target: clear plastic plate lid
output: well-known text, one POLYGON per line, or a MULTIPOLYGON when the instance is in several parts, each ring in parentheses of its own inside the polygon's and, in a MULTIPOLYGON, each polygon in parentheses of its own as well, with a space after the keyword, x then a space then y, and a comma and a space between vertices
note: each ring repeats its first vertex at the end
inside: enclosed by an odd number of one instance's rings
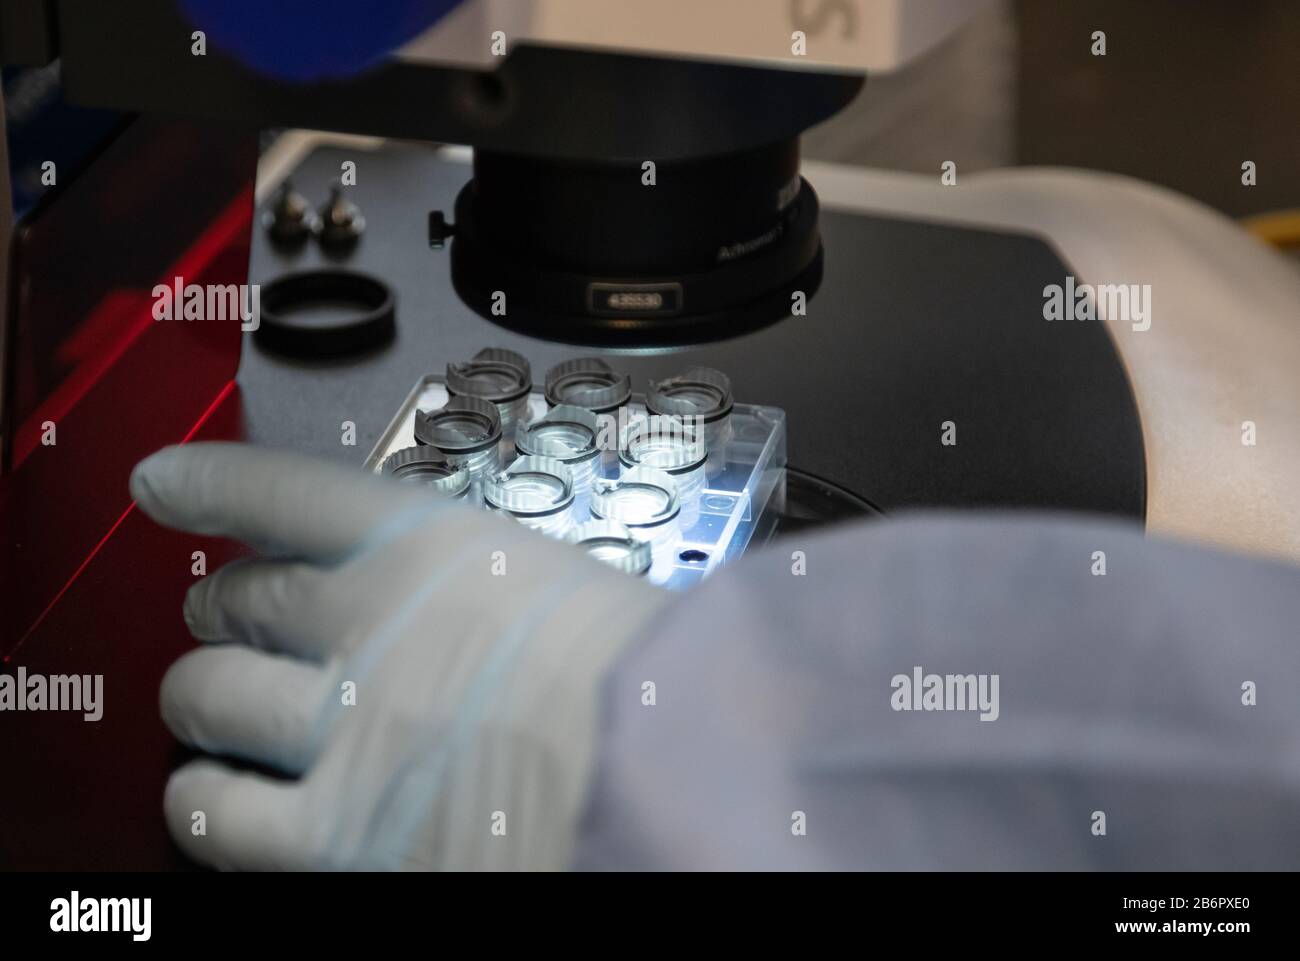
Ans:
POLYGON ((528 394, 532 387, 531 367, 527 359, 515 352, 504 348, 483 348, 470 361, 447 364, 445 382, 450 394, 472 397, 499 404, 510 403, 528 394))
POLYGON ((676 483, 670 475, 661 470, 647 467, 633 467, 616 480, 602 479, 594 480, 591 496, 591 511, 596 518, 618 521, 630 528, 655 527, 673 520, 680 512, 676 483))
POLYGON ((667 379, 650 382, 645 400, 647 409, 655 414, 699 416, 706 422, 717 420, 729 415, 734 405, 730 380, 723 372, 708 367, 693 367, 667 379))
POLYGON ((467 491, 471 482, 470 472, 461 464, 452 464, 440 450, 426 446, 415 446, 398 450, 384 460, 382 467, 382 473, 403 482, 427 487, 438 493, 450 496, 458 496, 467 491))
POLYGON ((642 575, 650 569, 652 562, 652 547, 650 542, 636 539, 624 523, 608 520, 592 520, 578 526, 569 533, 566 539, 586 551, 592 557, 616 569, 632 575, 642 575))
POLYGON ((518 458, 507 468, 485 478, 483 485, 484 499, 490 506, 516 515, 538 516, 556 513, 569 507, 574 499, 573 476, 568 467, 557 459, 530 455, 518 458))
POLYGON ((631 396, 630 375, 617 373, 601 358, 579 358, 556 365, 547 372, 545 384, 545 397, 551 406, 570 404, 600 413, 612 411, 628 403, 631 396))
POLYGON ((593 411, 570 404, 563 404, 552 408, 542 418, 519 427, 516 432, 516 446, 522 454, 554 457, 566 463, 578 463, 600 455, 599 438, 599 422, 593 411))
POLYGON ((620 443, 620 460, 628 468, 640 466, 658 469, 673 474, 687 473, 697 468, 704 462, 707 452, 705 440, 701 431, 677 416, 655 414, 635 421, 624 430, 620 443))
POLYGON ((490 448, 499 442, 501 435, 500 416, 494 404, 474 397, 457 396, 452 398, 440 409, 429 411, 417 410, 414 419, 414 436, 418 442, 452 454, 467 454, 490 448))

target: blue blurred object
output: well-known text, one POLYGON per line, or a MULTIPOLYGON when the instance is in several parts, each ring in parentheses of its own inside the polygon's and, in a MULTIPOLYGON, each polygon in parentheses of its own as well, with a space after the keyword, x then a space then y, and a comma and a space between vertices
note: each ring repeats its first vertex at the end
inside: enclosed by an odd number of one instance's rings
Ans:
POLYGON ((182 0, 181 7, 197 28, 203 30, 212 46, 236 57, 255 70, 285 80, 307 82, 353 75, 380 63, 390 53, 421 34, 466 0, 265 0, 182 0))

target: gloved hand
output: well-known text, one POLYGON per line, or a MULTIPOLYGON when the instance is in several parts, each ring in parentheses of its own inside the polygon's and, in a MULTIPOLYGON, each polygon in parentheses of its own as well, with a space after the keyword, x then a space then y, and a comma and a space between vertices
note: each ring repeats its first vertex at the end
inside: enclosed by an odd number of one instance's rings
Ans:
POLYGON ((194 444, 161 450, 136 466, 131 491, 144 512, 170 528, 239 539, 272 556, 230 563, 194 585, 185 600, 184 619, 203 646, 177 660, 163 680, 162 717, 179 740, 205 751, 253 761, 286 773, 285 780, 201 758, 175 771, 165 793, 165 813, 173 837, 193 859, 225 869, 561 869, 567 867, 593 758, 598 688, 613 658, 656 614, 671 595, 605 567, 569 545, 551 541, 508 519, 488 515, 393 482, 304 457, 234 444, 194 444), (194 834, 197 811, 205 814, 206 834, 194 834))

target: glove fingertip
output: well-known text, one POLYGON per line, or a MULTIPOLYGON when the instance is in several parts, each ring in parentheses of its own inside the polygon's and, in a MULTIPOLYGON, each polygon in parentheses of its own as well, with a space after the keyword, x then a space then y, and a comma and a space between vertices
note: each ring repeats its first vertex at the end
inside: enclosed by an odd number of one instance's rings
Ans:
POLYGON ((212 845, 203 843, 207 838, 207 807, 211 806, 203 797, 230 772, 221 763, 205 758, 189 762, 172 773, 165 786, 163 802, 164 818, 172 838, 189 857, 208 865, 215 865, 219 860, 219 855, 212 845))
POLYGON ((176 444, 161 449, 148 456, 136 464, 132 471, 129 482, 129 490, 132 498, 150 517, 155 517, 165 500, 165 493, 169 486, 168 482, 169 476, 175 474, 175 463, 182 448, 176 444))
POLYGON ((175 661, 165 673, 159 688, 159 706, 161 719, 173 736, 183 743, 194 746, 194 737, 188 720, 192 712, 187 707, 192 701, 194 694, 192 676, 194 672, 192 658, 187 654, 175 661))

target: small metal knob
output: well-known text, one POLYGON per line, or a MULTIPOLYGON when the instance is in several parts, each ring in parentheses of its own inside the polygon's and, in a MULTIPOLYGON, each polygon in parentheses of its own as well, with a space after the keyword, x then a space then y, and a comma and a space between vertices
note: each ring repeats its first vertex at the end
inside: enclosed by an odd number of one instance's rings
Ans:
POLYGON ((319 235, 322 245, 329 247, 345 247, 355 243, 365 230, 365 219, 357 205, 345 198, 341 185, 335 184, 331 189, 330 199, 320 210, 321 225, 319 235))
POLYGON ((274 243, 284 245, 301 244, 319 228, 319 221, 306 198, 292 188, 292 184, 287 180, 282 183, 271 206, 263 215, 263 226, 274 243))

